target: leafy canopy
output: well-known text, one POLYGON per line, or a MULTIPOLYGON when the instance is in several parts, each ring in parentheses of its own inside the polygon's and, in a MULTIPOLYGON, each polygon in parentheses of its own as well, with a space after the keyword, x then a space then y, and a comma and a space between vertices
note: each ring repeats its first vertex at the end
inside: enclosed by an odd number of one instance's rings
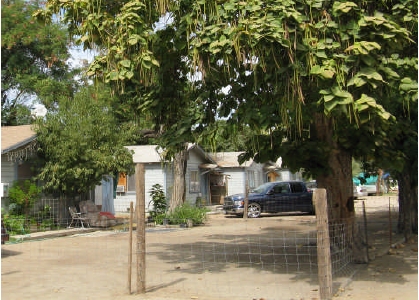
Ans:
POLYGON ((47 2, 46 9, 35 14, 40 19, 51 19, 52 13, 62 13, 62 21, 68 25, 71 35, 87 48, 95 46, 105 50, 90 66, 89 74, 113 83, 122 92, 127 82, 136 85, 141 94, 139 107, 153 116, 156 124, 165 126, 167 130, 165 145, 175 145, 191 136, 190 129, 202 130, 219 116, 250 127, 254 134, 247 143, 248 156, 261 161, 274 160, 279 156, 292 168, 303 167, 315 176, 331 169, 328 158, 333 151, 344 150, 358 157, 392 145, 392 141, 386 133, 398 120, 388 107, 398 95, 405 93, 399 104, 406 107, 416 102, 417 75, 403 70, 417 70, 417 54, 405 50, 414 47, 415 37, 412 33, 417 24, 417 3, 413 1, 376 2, 273 0, 265 1, 255 0, 244 2, 239 0, 211 1, 197 0, 144 2, 132 1, 109 1, 93 2, 52 0, 47 2), (314 130, 314 116, 325 116, 333 133, 333 144, 322 138, 322 132, 314 130), (172 21, 155 31, 156 23, 164 14, 172 21), (192 88, 180 80, 193 77, 192 88), (222 87, 229 87, 229 93, 221 93, 222 87))
POLYGON ((1 89, 2 103, 2 125, 13 125, 28 124, 30 112, 25 106, 30 105, 32 101, 42 98, 42 102, 48 107, 54 103, 56 99, 62 95, 68 96, 72 90, 72 84, 71 75, 65 62, 69 55, 68 48, 67 31, 58 24, 45 25, 39 23, 32 17, 32 13, 41 7, 38 1, 11 0, 13 1, 2 1, 1 18, 1 54, 2 84, 1 89))
POLYGON ((47 159, 38 178, 43 181, 46 190, 74 195, 89 191, 93 187, 100 184, 104 174, 114 174, 118 172, 132 173, 132 154, 124 146, 129 144, 132 140, 134 126, 127 123, 123 125, 117 123, 109 104, 109 90, 96 90, 91 87, 87 87, 76 94, 74 99, 62 99, 57 111, 49 111, 45 119, 37 119, 36 130, 38 137, 40 155, 47 159))

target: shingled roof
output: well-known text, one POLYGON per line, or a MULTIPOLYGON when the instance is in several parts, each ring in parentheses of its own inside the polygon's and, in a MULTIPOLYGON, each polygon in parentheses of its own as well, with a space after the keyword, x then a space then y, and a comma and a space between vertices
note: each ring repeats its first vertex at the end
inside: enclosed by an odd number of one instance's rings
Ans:
POLYGON ((19 126, 1 126, 1 151, 2 155, 7 153, 9 160, 10 160, 27 158, 34 150, 35 141, 37 136, 35 131, 32 129, 32 125, 23 125, 19 126))
POLYGON ((1 126, 1 146, 2 154, 6 153, 13 150, 17 149, 28 144, 36 139, 36 134, 34 130, 32 130, 31 125, 23 125, 19 126, 1 126))

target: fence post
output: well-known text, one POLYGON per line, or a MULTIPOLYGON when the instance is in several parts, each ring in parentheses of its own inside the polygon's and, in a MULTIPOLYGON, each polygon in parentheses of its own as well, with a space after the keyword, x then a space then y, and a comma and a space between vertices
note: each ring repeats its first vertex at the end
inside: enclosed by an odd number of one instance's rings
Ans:
POLYGON ((313 192, 313 201, 315 206, 317 226, 317 249, 318 271, 320 298, 322 300, 327 300, 332 299, 332 271, 330 247, 329 224, 327 206, 327 196, 326 189, 318 188, 313 192))
POLYGON ((249 187, 248 189, 248 184, 246 181, 245 190, 244 207, 243 214, 243 218, 246 219, 248 218, 248 207, 249 203, 248 199, 249 187))
POLYGON ((136 221, 137 219, 136 229, 137 245, 136 243, 137 261, 137 293, 145 293, 146 262, 145 257, 145 173, 144 164, 137 163, 135 169, 135 176, 136 178, 135 182, 136 194, 136 221))
POLYGON ((365 201, 362 201, 363 212, 364 226, 364 230, 366 246, 366 250, 367 262, 370 261, 369 255, 369 251, 368 246, 369 245, 368 238, 368 227, 366 211, 365 206, 365 201))
POLYGON ((131 200, 130 204, 130 208, 129 225, 129 245, 128 268, 128 293, 131 294, 131 289, 132 265, 132 241, 133 221, 133 203, 131 200))
MULTIPOLYGON (((389 206, 388 204, 389 212, 389 248, 391 249, 393 243, 392 242, 392 222, 391 205, 391 199, 389 196, 389 206)), ((368 246, 368 243, 367 244, 368 246)))

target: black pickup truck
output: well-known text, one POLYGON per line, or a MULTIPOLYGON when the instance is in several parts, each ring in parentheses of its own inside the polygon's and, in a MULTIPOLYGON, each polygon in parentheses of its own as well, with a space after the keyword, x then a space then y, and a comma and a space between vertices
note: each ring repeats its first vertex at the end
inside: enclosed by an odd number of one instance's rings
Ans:
MULTIPOLYGON (((255 218, 260 217, 261 213, 268 213, 289 212, 300 211, 314 214, 314 208, 312 200, 312 191, 308 190, 304 182, 300 181, 283 181, 279 182, 268 182, 251 191, 248 195, 248 218, 255 218)), ((244 211, 244 206, 245 194, 237 194, 225 197, 223 208, 226 214, 243 215, 244 211)))

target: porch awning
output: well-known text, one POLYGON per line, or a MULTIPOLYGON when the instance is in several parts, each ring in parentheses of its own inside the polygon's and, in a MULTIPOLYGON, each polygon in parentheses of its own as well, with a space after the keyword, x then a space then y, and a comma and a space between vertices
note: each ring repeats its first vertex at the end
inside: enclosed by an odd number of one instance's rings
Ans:
POLYGON ((218 167, 216 164, 204 163, 205 164, 200 164, 199 167, 203 169, 214 169, 218 167))

